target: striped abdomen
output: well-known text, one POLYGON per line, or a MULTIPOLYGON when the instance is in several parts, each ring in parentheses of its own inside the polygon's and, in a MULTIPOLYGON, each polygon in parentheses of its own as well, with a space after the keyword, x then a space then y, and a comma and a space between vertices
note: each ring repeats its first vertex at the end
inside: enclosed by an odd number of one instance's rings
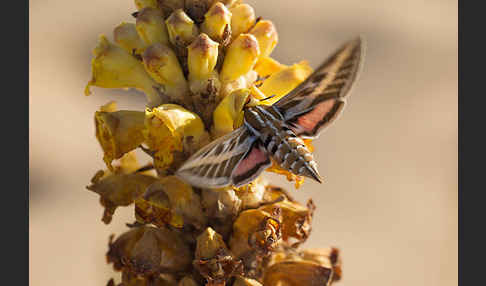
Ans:
POLYGON ((256 106, 248 109, 245 113, 245 123, 259 138, 271 157, 283 168, 297 175, 309 177, 320 182, 320 177, 317 170, 317 166, 313 159, 312 153, 308 149, 301 138, 297 137, 291 129, 287 127, 282 116, 275 107, 268 107, 256 106))

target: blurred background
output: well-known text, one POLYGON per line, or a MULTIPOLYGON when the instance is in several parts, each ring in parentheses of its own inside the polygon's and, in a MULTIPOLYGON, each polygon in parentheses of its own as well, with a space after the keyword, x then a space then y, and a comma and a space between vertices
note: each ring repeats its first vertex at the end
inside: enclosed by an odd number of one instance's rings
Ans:
MULTIPOLYGON (((342 43, 362 33, 367 37, 367 51, 364 68, 342 117, 314 143, 319 170, 325 179, 322 186, 309 180, 298 190, 281 176, 266 174, 274 183, 286 188, 303 203, 311 196, 317 207, 314 218, 312 235, 303 247, 319 247, 336 246, 342 250, 344 276, 340 286, 361 285, 435 285, 450 286, 458 284, 457 261, 457 146, 457 63, 458 59, 457 0, 387 0, 334 0, 264 1, 248 0, 258 15, 271 20, 276 24, 280 40, 272 56, 288 65, 306 58, 314 68, 342 43)), ((94 173, 104 167, 101 150, 94 136, 93 114, 101 105, 115 99, 120 109, 143 109, 145 98, 138 92, 93 88, 93 96, 85 97, 82 92, 90 76, 91 52, 102 32, 112 39, 112 29, 122 21, 135 21, 129 14, 136 10, 132 0, 106 0, 100 1, 30 0, 30 217, 30 285, 105 285, 109 278, 118 277, 104 259, 110 233, 118 234, 126 229, 124 223, 133 221, 133 207, 118 209, 111 224, 105 226, 101 221, 102 209, 95 194, 85 189, 94 173)))

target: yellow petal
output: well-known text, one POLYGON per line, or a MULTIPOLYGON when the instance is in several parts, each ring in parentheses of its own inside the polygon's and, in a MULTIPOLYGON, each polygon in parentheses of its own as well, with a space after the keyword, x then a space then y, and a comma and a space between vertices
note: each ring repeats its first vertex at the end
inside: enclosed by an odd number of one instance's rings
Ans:
POLYGON ((240 126, 243 122, 243 109, 248 98, 250 91, 247 89, 240 89, 234 91, 229 95, 224 98, 220 103, 215 110, 213 114, 213 133, 214 137, 219 137, 232 131, 240 126))
POLYGON ((218 57, 218 48, 219 44, 210 39, 206 34, 202 33, 188 46, 188 56, 187 60, 189 73, 189 78, 200 79, 206 79, 210 77, 213 73, 218 57))
POLYGON ((174 86, 186 83, 183 73, 182 69, 175 54, 172 49, 165 45, 160 43, 155 43, 157 44, 152 45, 144 52, 143 57, 143 62, 146 69, 149 74, 158 82, 164 85, 170 86, 174 86))
POLYGON ((224 61, 220 76, 222 82, 235 80, 239 77, 248 73, 254 66, 257 60, 260 53, 258 42, 254 36, 250 34, 241 34, 229 45, 224 61))
POLYGON ((264 104, 269 105, 273 104, 280 99, 280 98, 288 93, 302 82, 312 73, 312 69, 305 60, 301 62, 293 65, 273 74, 263 82, 259 89, 267 96, 275 95, 274 97, 264 102, 264 104))
POLYGON ((229 11, 223 3, 217 2, 210 9, 205 15, 205 19, 201 26, 201 30, 217 42, 221 43, 225 42, 230 39, 231 27, 230 29, 232 13, 229 11))
POLYGON ((246 33, 254 24, 256 19, 254 10, 249 4, 243 3, 245 4, 239 4, 235 5, 230 8, 230 12, 232 13, 231 25, 232 33, 232 38, 235 38, 242 33, 246 33))
POLYGON ((129 54, 119 46, 110 43, 104 35, 101 35, 97 47, 93 50, 94 57, 92 60, 92 78, 87 85, 85 89, 85 94, 90 95, 90 86, 95 86, 105 88, 136 88, 144 91, 147 96, 149 103, 161 103, 160 93, 156 90, 157 83, 151 79, 145 70, 142 63, 129 54))
POLYGON ((278 42, 278 35, 276 29, 274 25, 271 21, 267 20, 261 20, 248 32, 254 35, 258 41, 260 50, 260 58, 269 56, 277 44, 278 42))
POLYGON ((146 49, 142 56, 145 69, 156 81, 164 86, 165 92, 171 99, 172 101, 183 104, 189 104, 190 99, 187 93, 188 89, 187 82, 184 76, 183 72, 176 55, 169 47, 161 43, 156 43, 146 49))
POLYGON ((180 46, 186 46, 190 44, 194 40, 198 33, 198 29, 193 20, 181 9, 178 9, 173 12, 165 22, 167 26, 169 37, 172 44, 180 46))
POLYGON ((266 77, 278 72, 286 68, 287 66, 283 64, 280 63, 274 59, 270 57, 261 57, 257 62, 254 68, 254 69, 258 74, 261 78, 266 77))
POLYGON ((115 28, 114 33, 114 38, 115 42, 127 51, 127 53, 140 55, 145 49, 146 45, 139 36, 136 30, 135 24, 131 23, 127 23, 123 22, 115 28))
POLYGON ((99 110, 99 111, 108 112, 112 112, 116 111, 117 107, 117 106, 115 101, 111 101, 107 103, 106 104, 101 106, 99 110))

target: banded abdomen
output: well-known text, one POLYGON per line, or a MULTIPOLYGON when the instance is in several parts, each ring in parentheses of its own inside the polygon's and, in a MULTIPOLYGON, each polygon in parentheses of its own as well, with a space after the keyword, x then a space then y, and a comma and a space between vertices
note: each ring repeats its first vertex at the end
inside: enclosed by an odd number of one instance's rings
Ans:
POLYGON ((258 137, 270 156, 283 168, 297 175, 307 176, 321 183, 321 178, 317 170, 317 166, 313 158, 312 154, 308 149, 301 138, 300 138, 286 125, 280 112, 273 106, 268 107, 256 106, 248 109, 245 113, 245 123, 254 134, 258 137))

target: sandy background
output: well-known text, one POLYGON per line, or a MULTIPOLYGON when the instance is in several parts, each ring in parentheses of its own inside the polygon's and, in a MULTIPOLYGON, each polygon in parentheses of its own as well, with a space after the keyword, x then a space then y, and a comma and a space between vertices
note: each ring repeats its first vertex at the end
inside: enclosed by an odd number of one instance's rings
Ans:
MULTIPOLYGON (((276 184, 286 187, 302 202, 312 196, 317 206, 312 234, 305 247, 336 246, 341 249, 344 261, 344 280, 337 285, 373 285, 377 286, 402 285, 457 285, 457 1, 387 0, 320 1, 316 0, 282 1, 274 0, 258 1, 247 1, 255 7, 257 14, 275 22, 281 40, 272 56, 288 64, 307 58, 314 67, 343 42, 361 33, 366 35, 368 43, 367 57, 362 75, 354 90, 343 116, 315 142, 320 173, 325 177, 325 183, 320 185, 309 180, 297 191, 281 177, 269 176, 276 184)), ((30 284, 34 286, 46 285, 104 285, 112 275, 111 266, 106 265, 104 256, 109 234, 122 232, 125 222, 132 220, 132 208, 120 209, 108 227, 100 221, 102 210, 97 196, 84 188, 95 171, 103 167, 101 150, 94 137, 93 113, 100 105, 116 99, 120 108, 139 109, 144 105, 143 97, 133 92, 96 89, 91 97, 84 97, 83 89, 90 76, 91 53, 101 32, 111 37, 111 30, 122 21, 133 21, 130 15, 136 8, 131 0, 76 1, 54 0, 30 0, 30 284)))

